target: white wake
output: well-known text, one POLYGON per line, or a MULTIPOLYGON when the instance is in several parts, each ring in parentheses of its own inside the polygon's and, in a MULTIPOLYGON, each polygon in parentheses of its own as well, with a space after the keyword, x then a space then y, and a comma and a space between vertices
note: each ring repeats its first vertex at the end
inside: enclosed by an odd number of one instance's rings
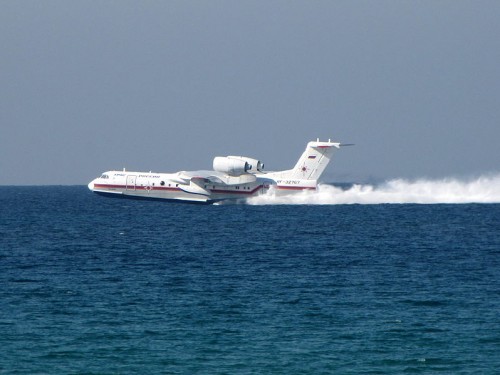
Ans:
POLYGON ((281 196, 272 189, 265 195, 251 198, 247 200, 248 204, 256 205, 277 204, 382 204, 388 203, 395 204, 413 203, 420 204, 436 204, 443 203, 448 204, 471 203, 500 203, 500 174, 465 180, 450 178, 435 180, 418 179, 413 181, 402 179, 394 179, 378 185, 360 184, 354 184, 347 188, 343 188, 326 184, 320 184, 317 191, 305 191, 281 196))

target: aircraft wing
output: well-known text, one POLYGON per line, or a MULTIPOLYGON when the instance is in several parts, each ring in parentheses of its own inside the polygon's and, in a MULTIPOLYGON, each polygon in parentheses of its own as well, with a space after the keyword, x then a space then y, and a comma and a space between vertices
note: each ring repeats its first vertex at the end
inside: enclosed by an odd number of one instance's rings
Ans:
POLYGON ((198 171, 186 171, 178 172, 174 180, 180 183, 184 184, 188 184, 192 182, 198 185, 209 183, 216 184, 230 185, 234 185, 248 183, 256 181, 256 176, 252 174, 246 173, 242 175, 238 176, 231 176, 220 172, 214 171, 209 171, 202 170, 198 171))

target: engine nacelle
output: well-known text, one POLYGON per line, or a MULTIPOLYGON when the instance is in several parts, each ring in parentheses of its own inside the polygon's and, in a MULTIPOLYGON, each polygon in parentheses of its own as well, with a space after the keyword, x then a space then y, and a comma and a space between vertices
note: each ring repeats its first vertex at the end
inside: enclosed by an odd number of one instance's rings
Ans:
POLYGON ((228 158, 239 160, 241 160, 247 162, 249 166, 249 170, 247 171, 253 172, 262 171, 264 168, 264 164, 260 161, 259 160, 247 157, 239 156, 228 156, 228 158))
POLYGON ((213 161, 213 169, 216 171, 228 174, 232 176, 239 176, 245 173, 250 169, 250 165, 244 160, 228 157, 215 157, 213 161))

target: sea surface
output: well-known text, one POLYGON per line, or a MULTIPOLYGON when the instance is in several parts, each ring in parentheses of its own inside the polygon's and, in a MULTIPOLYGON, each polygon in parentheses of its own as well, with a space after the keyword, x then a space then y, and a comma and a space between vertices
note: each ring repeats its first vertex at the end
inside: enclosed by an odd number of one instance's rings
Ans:
POLYGON ((371 192, 358 188, 331 188, 328 194, 357 194, 357 199, 334 205, 335 197, 291 200, 256 199, 249 204, 197 205, 112 199, 94 195, 85 186, 0 187, 0 374, 492 374, 500 374, 500 204, 496 203, 415 204, 373 199, 362 205, 371 192))

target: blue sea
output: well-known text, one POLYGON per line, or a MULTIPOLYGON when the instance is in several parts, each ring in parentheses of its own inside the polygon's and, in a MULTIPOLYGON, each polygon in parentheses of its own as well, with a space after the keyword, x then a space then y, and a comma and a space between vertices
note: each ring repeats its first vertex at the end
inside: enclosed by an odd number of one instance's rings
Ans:
POLYGON ((406 194, 406 204, 389 185, 379 189, 363 187, 331 187, 315 195, 295 199, 261 198, 246 204, 196 205, 101 198, 82 186, 0 187, 0 374, 7 374, 486 374, 500 374, 500 203, 447 203, 437 190, 425 193, 432 204, 422 203, 422 194, 406 194))

